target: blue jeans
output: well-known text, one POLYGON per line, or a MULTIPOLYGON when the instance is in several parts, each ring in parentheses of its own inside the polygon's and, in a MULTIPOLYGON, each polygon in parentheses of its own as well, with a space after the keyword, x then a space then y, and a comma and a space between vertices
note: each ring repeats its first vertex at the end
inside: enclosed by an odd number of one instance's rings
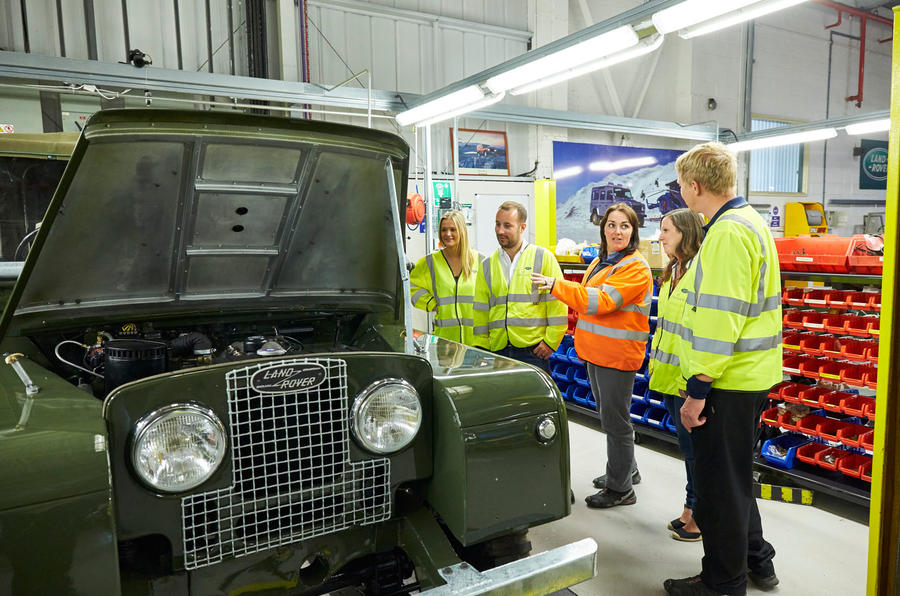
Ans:
POLYGON ((694 488, 694 475, 695 461, 693 444, 691 436, 687 431, 682 424, 680 414, 680 408, 684 403, 684 399, 676 396, 663 394, 666 408, 676 427, 678 442, 680 450, 684 458, 687 480, 685 491, 686 489, 685 507, 693 511, 696 503, 696 496, 694 488))
POLYGON ((533 351, 533 347, 519 348, 515 347, 510 343, 506 347, 494 353, 507 357, 518 360, 525 363, 533 365, 543 370, 549 375, 550 371, 549 360, 543 360, 537 357, 533 351))

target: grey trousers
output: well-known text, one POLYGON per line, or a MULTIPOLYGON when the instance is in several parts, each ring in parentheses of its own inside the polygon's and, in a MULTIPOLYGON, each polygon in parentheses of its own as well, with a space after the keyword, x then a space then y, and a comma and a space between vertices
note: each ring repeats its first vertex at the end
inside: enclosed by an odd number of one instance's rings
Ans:
POLYGON ((632 488, 632 470, 636 468, 634 457, 634 437, 630 414, 631 395, 636 371, 624 371, 595 365, 587 361, 586 366, 588 376, 600 416, 602 426, 607 435, 607 488, 620 492, 626 492, 632 488))

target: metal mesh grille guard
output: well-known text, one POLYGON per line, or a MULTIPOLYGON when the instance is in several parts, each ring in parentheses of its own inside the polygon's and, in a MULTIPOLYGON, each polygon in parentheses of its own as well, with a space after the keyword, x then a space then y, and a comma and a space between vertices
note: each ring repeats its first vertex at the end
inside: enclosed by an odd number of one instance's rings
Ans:
POLYGON ((391 513, 389 460, 383 458, 351 463, 349 454, 347 376, 346 361, 338 359, 292 359, 255 365, 226 373, 233 465, 233 481, 231 487, 184 497, 182 503, 185 568, 192 569, 208 565, 230 556, 236 557, 330 533, 355 525, 370 524, 389 518, 391 513), (325 381, 310 390, 279 393, 261 393, 251 388, 250 379, 255 372, 269 368, 309 363, 325 367, 325 381))

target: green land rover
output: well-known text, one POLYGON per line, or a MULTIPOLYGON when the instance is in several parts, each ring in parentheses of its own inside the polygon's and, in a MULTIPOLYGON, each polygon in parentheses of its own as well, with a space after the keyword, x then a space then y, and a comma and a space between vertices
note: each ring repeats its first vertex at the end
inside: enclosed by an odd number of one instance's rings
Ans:
POLYGON ((351 590, 377 594, 542 594, 591 578, 597 545, 589 539, 528 557, 527 529, 569 514, 569 456, 565 409, 549 378, 530 366, 430 336, 413 337, 399 214, 408 165, 408 145, 392 134, 343 125, 232 114, 147 109, 100 111, 84 127, 0 319, 0 539, 0 594, 321 594, 351 590))

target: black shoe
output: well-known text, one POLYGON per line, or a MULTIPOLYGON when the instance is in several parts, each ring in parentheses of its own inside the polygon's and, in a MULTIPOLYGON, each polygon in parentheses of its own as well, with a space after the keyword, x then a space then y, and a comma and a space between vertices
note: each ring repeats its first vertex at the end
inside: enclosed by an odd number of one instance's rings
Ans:
MULTIPOLYGON (((598 489, 602 489, 606 488, 607 476, 606 474, 598 477, 593 480, 593 486, 598 489)), ((638 470, 636 469, 632 471, 632 485, 640 484, 641 480, 641 476, 638 470)))
POLYGON ((636 503, 636 496, 632 488, 624 492, 614 491, 608 488, 604 488, 594 495, 588 496, 585 500, 588 506, 592 508, 608 508, 620 505, 631 505, 636 503))
POLYGON ((681 522, 680 517, 674 519, 667 524, 667 529, 671 531, 675 531, 684 526, 686 522, 681 522))
POLYGON ((772 590, 774 588, 779 584, 779 579, 773 570, 770 575, 766 575, 750 570, 747 575, 749 579, 755 586, 761 590, 766 591, 772 590))
POLYGON ((701 532, 691 532, 686 530, 684 526, 676 528, 672 533, 672 538, 678 541, 687 542, 698 542, 702 540, 702 536, 701 532))
POLYGON ((574 491, 570 489, 570 500, 571 504, 574 504, 576 500, 575 498, 574 491))
POLYGON ((667 594, 674 596, 721 596, 719 592, 710 588, 703 583, 699 574, 695 576, 681 579, 667 579, 664 583, 664 588, 667 594))

